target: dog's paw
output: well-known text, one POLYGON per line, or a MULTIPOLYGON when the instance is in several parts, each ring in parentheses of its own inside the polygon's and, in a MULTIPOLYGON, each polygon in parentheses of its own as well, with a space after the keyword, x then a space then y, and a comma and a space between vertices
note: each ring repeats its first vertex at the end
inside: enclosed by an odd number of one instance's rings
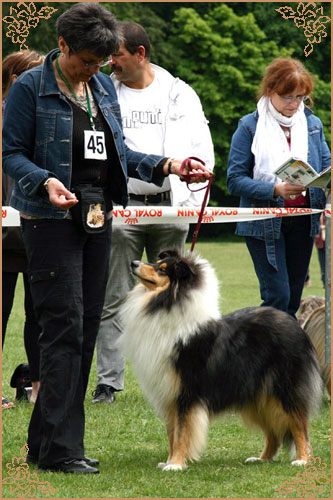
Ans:
POLYGON ((187 467, 184 465, 178 464, 174 464, 168 463, 167 465, 166 463, 162 470, 165 471, 180 471, 185 469, 187 467))
POLYGON ((163 470, 164 468, 167 464, 167 462, 160 462, 157 464, 157 468, 158 468, 163 470))
POLYGON ((259 457, 250 457, 246 459, 244 463, 246 464, 251 463, 255 463, 264 462, 264 460, 259 457))
POLYGON ((297 460, 295 460, 291 462, 291 465, 294 466, 305 466, 307 464, 307 460, 299 459, 297 460))

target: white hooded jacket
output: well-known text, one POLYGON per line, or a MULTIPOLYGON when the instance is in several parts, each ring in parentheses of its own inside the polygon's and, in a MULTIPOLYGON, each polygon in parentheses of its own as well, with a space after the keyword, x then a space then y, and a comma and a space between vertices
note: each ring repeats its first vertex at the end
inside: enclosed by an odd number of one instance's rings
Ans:
MULTIPOLYGON (((152 67, 162 89, 162 93, 168 100, 168 105, 164 127, 165 132, 164 137, 163 152, 164 156, 182 159, 192 156, 199 158, 204 161, 206 166, 209 170, 213 170, 214 164, 214 152, 213 145, 207 119, 205 117, 199 97, 193 89, 181 79, 173 77, 168 71, 152 63, 152 67)), ((189 190, 185 182, 180 181, 179 177, 175 175, 170 175, 169 177, 171 188, 171 202, 173 206, 201 206, 204 196, 205 190, 194 192, 189 190)), ((120 87, 124 84, 117 80, 114 75, 110 75, 118 96, 120 87)), ((205 184, 193 184, 190 189, 197 189, 205 184)))

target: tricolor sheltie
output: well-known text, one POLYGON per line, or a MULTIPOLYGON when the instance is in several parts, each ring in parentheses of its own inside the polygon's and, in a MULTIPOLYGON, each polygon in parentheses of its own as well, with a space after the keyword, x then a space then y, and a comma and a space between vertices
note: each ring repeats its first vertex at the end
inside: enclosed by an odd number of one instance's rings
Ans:
POLYGON ((183 256, 172 249, 160 253, 157 263, 149 264, 136 261, 132 262, 132 272, 142 281, 130 292, 122 310, 123 333, 121 343, 146 396, 156 411, 165 421, 171 450, 167 462, 158 465, 164 470, 182 470, 186 465, 186 460, 197 459, 205 444, 209 419, 227 410, 239 411, 243 419, 260 427, 265 437, 265 444, 260 457, 250 457, 247 461, 270 461, 275 456, 282 441, 295 442, 296 458, 291 465, 304 465, 308 459, 308 424, 310 412, 319 406, 322 395, 322 384, 318 362, 310 341, 295 319, 286 313, 268 307, 249 308, 240 310, 221 318, 218 305, 219 298, 217 278, 210 264, 196 255, 189 253, 183 256))

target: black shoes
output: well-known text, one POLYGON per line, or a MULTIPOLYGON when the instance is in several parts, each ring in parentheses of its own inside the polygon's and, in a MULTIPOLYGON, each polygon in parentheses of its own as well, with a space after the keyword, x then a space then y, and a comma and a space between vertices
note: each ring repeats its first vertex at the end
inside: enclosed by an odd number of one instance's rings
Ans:
MULTIPOLYGON (((84 457, 82 460, 74 459, 58 464, 50 466, 41 466, 40 469, 41 470, 59 471, 71 473, 94 473, 96 474, 100 472, 93 466, 99 465, 99 460, 87 457, 84 457)), ((28 454, 26 458, 26 463, 37 465, 38 463, 38 457, 28 454)))
POLYGON ((48 466, 39 466, 38 470, 42 471, 59 472, 67 473, 82 474, 99 474, 99 469, 92 467, 85 462, 87 461, 81 460, 73 459, 61 463, 48 466))
POLYGON ((86 456, 85 457, 84 455, 83 460, 87 465, 92 466, 97 466, 99 465, 99 461, 98 459, 90 458, 86 456))
POLYGON ((93 393, 93 398, 92 403, 100 403, 102 402, 113 403, 115 399, 114 391, 113 387, 103 384, 99 384, 101 385, 97 385, 96 389, 93 393))

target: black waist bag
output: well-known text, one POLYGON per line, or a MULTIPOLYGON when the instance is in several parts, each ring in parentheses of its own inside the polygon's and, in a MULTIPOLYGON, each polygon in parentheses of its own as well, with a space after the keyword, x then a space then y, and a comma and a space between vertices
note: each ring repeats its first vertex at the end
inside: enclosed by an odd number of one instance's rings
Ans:
POLYGON ((75 194, 79 202, 70 209, 71 216, 73 221, 88 233, 100 233, 105 231, 107 227, 106 220, 106 208, 103 190, 103 188, 98 186, 94 186, 90 184, 81 184, 74 187, 72 190, 75 194))

